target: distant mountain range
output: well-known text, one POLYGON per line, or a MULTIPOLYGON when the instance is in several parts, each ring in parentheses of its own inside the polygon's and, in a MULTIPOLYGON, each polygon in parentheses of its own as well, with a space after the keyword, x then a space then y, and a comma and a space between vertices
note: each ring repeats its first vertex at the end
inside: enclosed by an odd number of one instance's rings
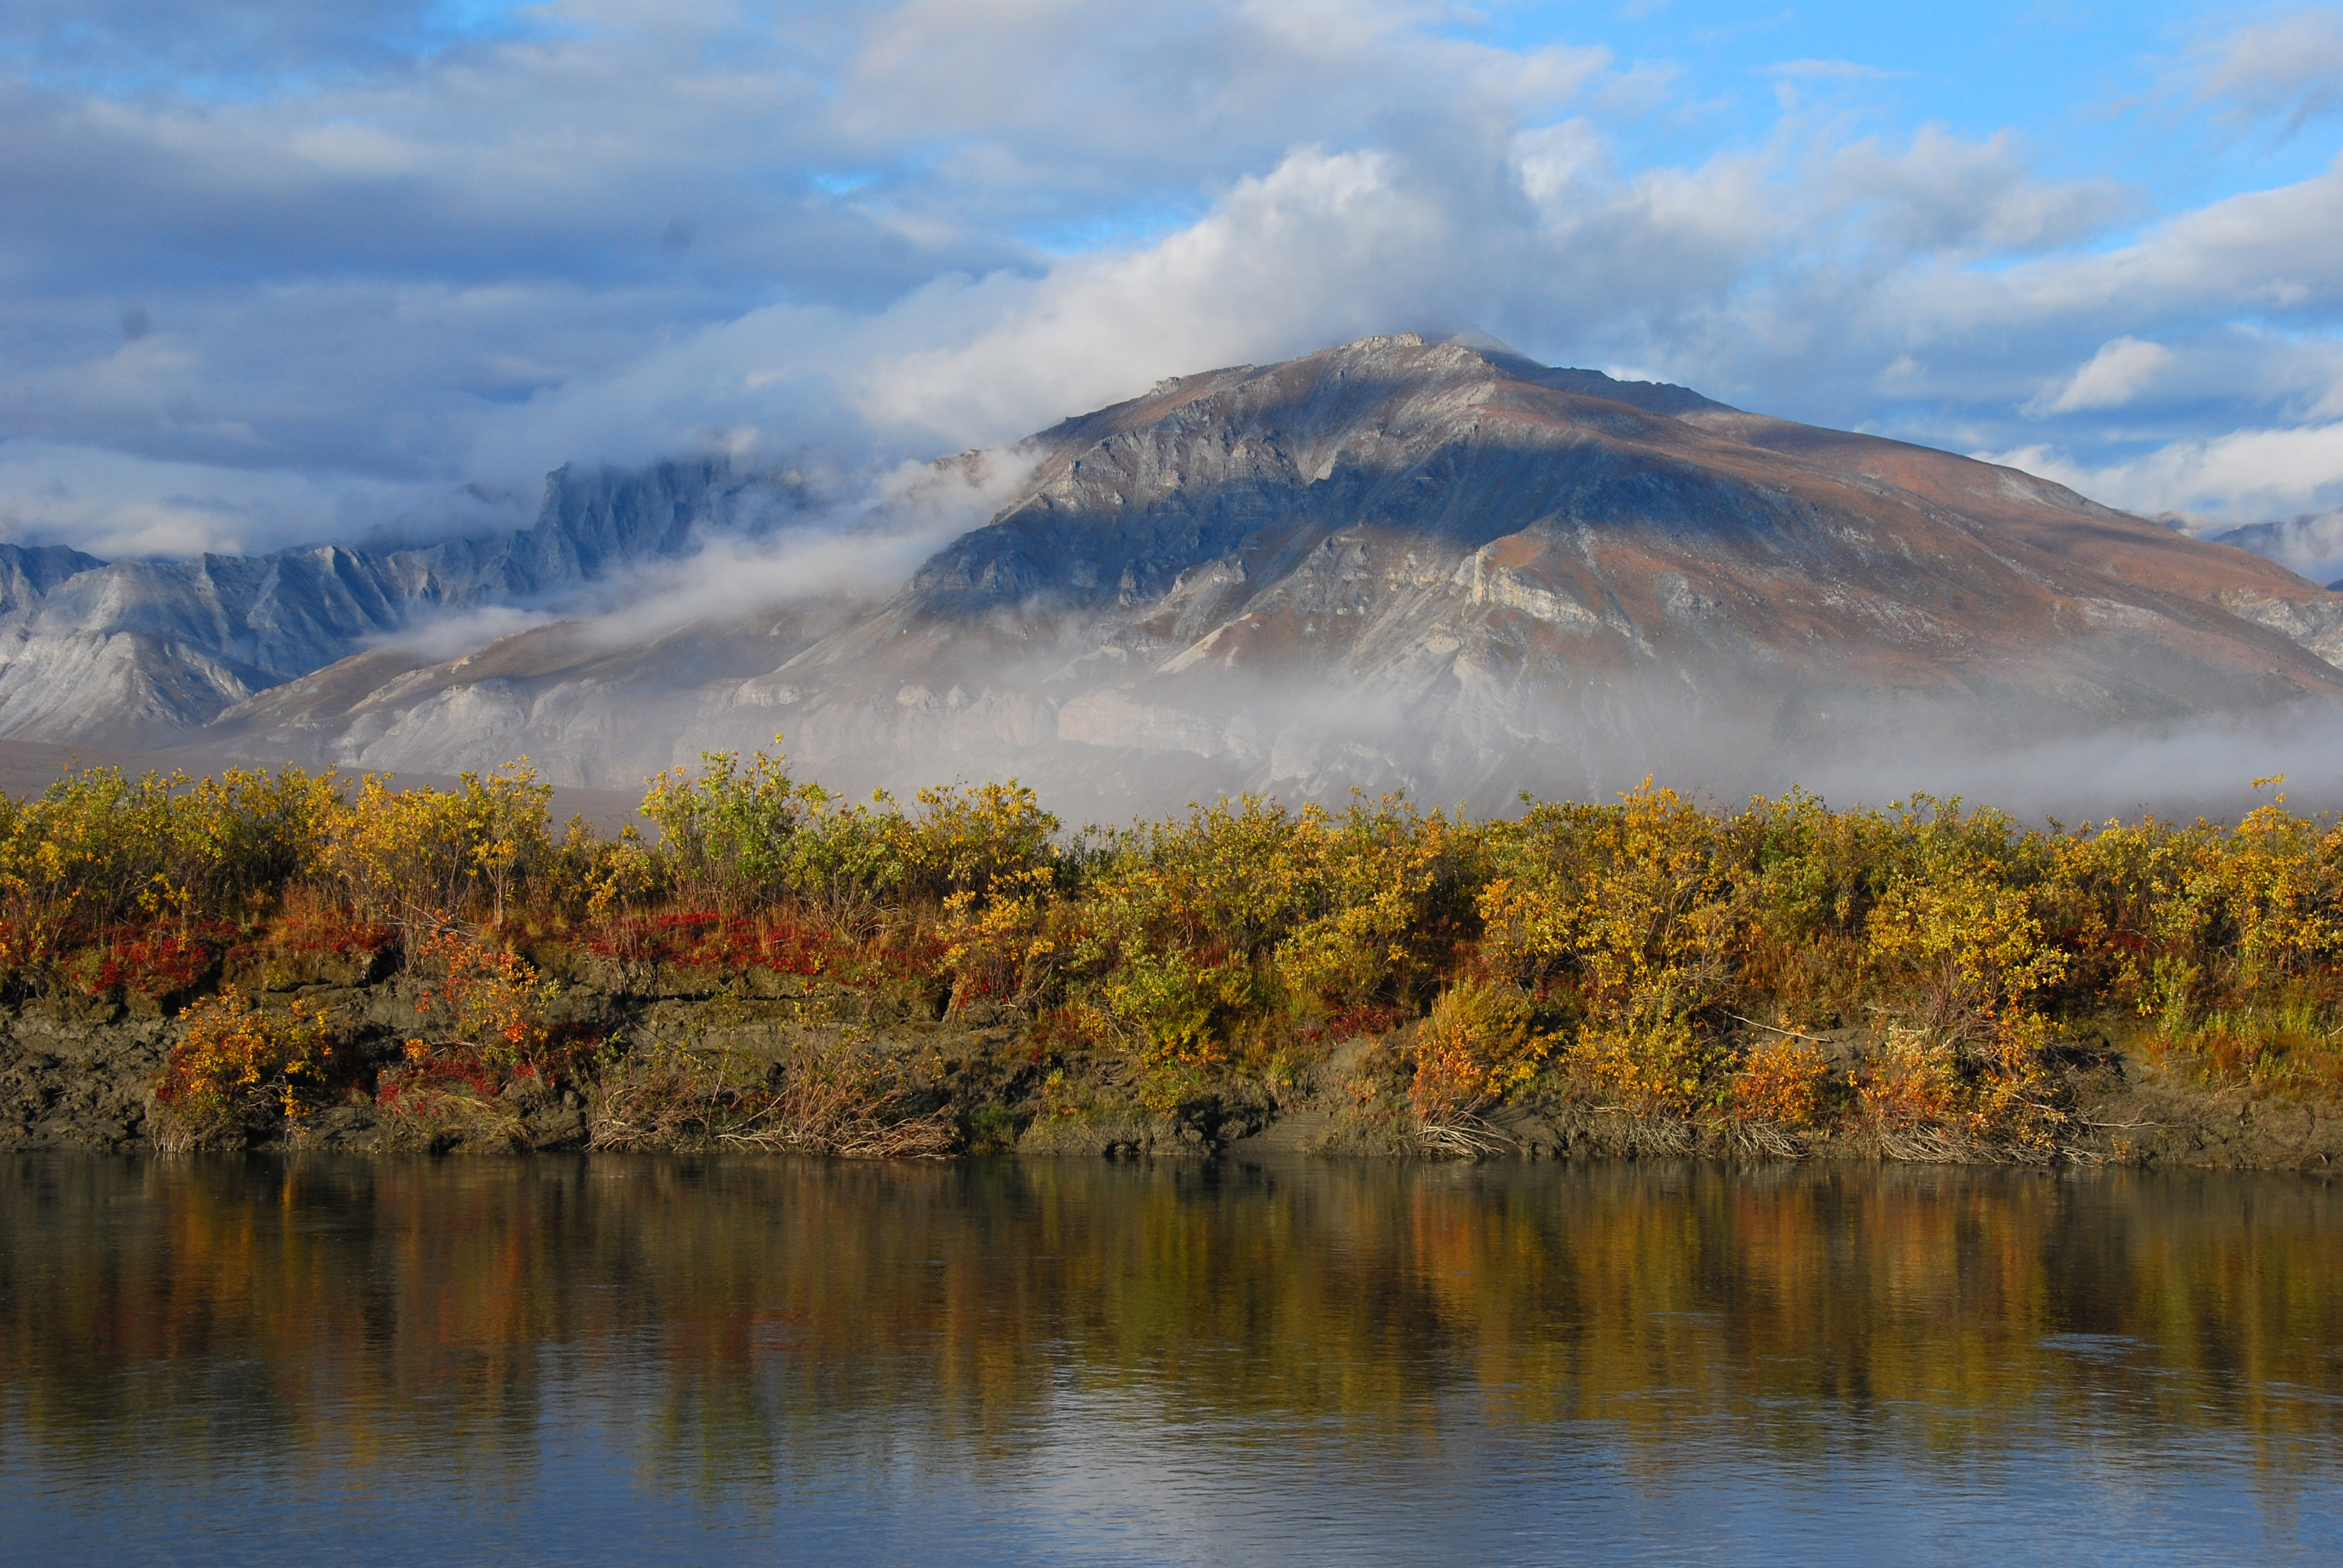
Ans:
POLYGON ((713 460, 621 476, 556 474, 536 528, 504 538, 368 556, 330 548, 252 559, 107 567, 65 551, 11 550, 0 588, 0 735, 207 745, 257 758, 444 771, 525 752, 562 783, 624 787, 703 748, 768 745, 777 730, 809 771, 851 785, 1015 774, 1109 812, 1247 787, 1306 797, 1400 785, 1443 799, 1596 789, 1700 759, 1709 780, 1759 779, 1845 745, 1986 744, 2343 702, 2343 598, 2257 555, 2110 510, 2046 480, 1944 452, 1739 412, 1680 387, 1543 367, 1500 350, 1403 336, 1369 339, 1287 363, 1192 375, 1035 436, 1003 459, 1028 475, 984 524, 944 545, 890 594, 818 593, 651 623, 639 607, 533 627, 446 658, 398 637, 456 607, 606 602, 644 562, 682 562, 745 511, 785 514, 804 498, 713 460))
POLYGON ((66 548, 0 545, 0 737, 140 746, 186 744, 232 704, 453 613, 491 606, 559 608, 642 562, 687 555, 712 528, 757 529, 804 505, 802 493, 785 481, 736 477, 722 459, 662 463, 631 475, 561 469, 548 477, 538 518, 533 528, 496 537, 373 552, 327 544, 256 557, 208 555, 180 562, 106 562, 66 548))

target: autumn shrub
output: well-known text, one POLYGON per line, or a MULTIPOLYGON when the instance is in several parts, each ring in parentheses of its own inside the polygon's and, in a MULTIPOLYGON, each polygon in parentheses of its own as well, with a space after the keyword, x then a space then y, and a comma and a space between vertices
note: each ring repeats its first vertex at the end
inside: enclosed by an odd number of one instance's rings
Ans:
POLYGON ((903 868, 902 897, 940 904, 956 898, 980 903, 1041 887, 1058 869, 1054 841, 1061 825, 1057 818, 1043 809, 1032 790, 1013 781, 972 786, 953 785, 923 789, 916 793, 917 814, 900 819, 893 829, 903 868))
POLYGON ((334 1064, 334 1032, 327 1012, 296 999, 284 1011, 264 1009, 232 985, 187 1007, 180 1015, 180 1037, 170 1050, 156 1091, 159 1144, 167 1150, 195 1149, 226 1138, 238 1142, 251 1124, 302 1117, 328 1085, 334 1064))
POLYGON ((1834 811, 1815 796, 1795 789, 1776 800, 1754 800, 1730 822, 1736 897, 1745 920, 1736 931, 1735 991, 1744 1000, 1763 1001, 1788 1020, 1826 1029, 1860 1011, 1864 1000, 1868 918, 1892 859, 1893 825, 1881 813, 1865 810, 1834 811))
MULTIPOLYGON (((1845 1122, 1908 1151, 1983 1145, 2044 1158, 2071 1136, 2074 1052, 2111 1043, 2182 1081, 2265 1094, 2343 1094, 2343 829, 2270 796, 2232 826, 2155 819, 2032 829, 1996 811, 1917 796, 1885 809, 1836 809, 1802 791, 1718 810, 1648 783, 1609 802, 1531 802, 1513 819, 1470 821, 1396 798, 1326 808, 1240 797, 1114 829, 1071 833, 1023 786, 963 783, 854 803, 791 776, 779 755, 718 753, 650 782, 647 833, 549 829, 549 791, 524 761, 437 791, 288 769, 204 779, 75 769, 32 798, 0 801, 0 983, 11 998, 96 996, 161 1007, 226 979, 245 987, 365 983, 403 959, 427 985, 427 1029, 381 1082, 387 1107, 495 1105, 577 1070, 573 1045, 547 1023, 545 980, 514 949, 568 946, 616 960, 712 971, 758 986, 770 974, 886 995, 885 1006, 1024 1015, 1033 1045, 1105 1114, 1292 1089, 1348 1039, 1383 1041, 1342 1058, 1395 1128, 1485 1112, 1533 1074, 1540 1091, 1675 1128, 1817 1130, 1845 1122)), ((901 1107, 927 1101, 872 1062, 835 1062, 791 1081, 809 1107, 843 1083, 901 1107)), ((780 1081, 718 1081, 690 1064, 728 1116, 783 1117, 780 1081)))
POLYGON ((292 767, 273 773, 230 769, 216 779, 149 772, 134 779, 111 767, 69 770, 37 796, 0 801, 0 930, 5 931, 6 967, 39 984, 64 953, 104 930, 127 923, 209 925, 246 919, 277 900, 286 885, 313 870, 339 798, 334 775, 313 776, 292 767))
MULTIPOLYGON (((2236 929, 2236 965, 2238 977, 2248 985, 2322 972, 2331 984, 2337 959, 2343 956, 2343 824, 2325 827, 2286 810, 2283 792, 2245 816, 2227 839, 2221 868, 2228 915, 2236 929)), ((2283 779, 2256 781, 2273 786, 2283 779)))
POLYGON ((1047 940, 1055 996, 1083 998, 1095 1007, 1148 1075, 1142 1099, 1167 1103, 1203 1088, 1235 1061, 1291 1060, 1291 1050, 1326 1015, 1363 1007, 1417 1008, 1478 925, 1470 893, 1479 841, 1438 813, 1423 816, 1404 800, 1357 801, 1341 813, 1245 797, 1116 832, 1085 848, 1076 907, 1047 940))
POLYGON ((550 791, 524 759, 484 775, 467 771, 456 790, 393 790, 386 779, 369 775, 361 780, 357 797, 333 816, 321 859, 359 916, 397 925, 417 938, 451 917, 478 912, 492 925, 502 925, 510 893, 552 866, 555 854, 548 829, 550 791))
POLYGON ((1924 800, 1905 814, 1899 863, 1891 862, 1866 921, 1867 961, 1896 989, 1919 998, 1930 1025, 1964 1033, 2001 1010, 2029 1006, 2063 980, 2071 956, 2049 939, 2038 910, 2032 857, 2010 850, 2011 824, 1997 813, 1982 810, 1962 815, 1956 801, 1942 809, 1924 800))
POLYGON ((791 891, 797 860, 795 837, 800 823, 819 812, 830 798, 817 786, 798 784, 786 771, 785 759, 759 751, 745 765, 737 752, 703 752, 697 772, 680 767, 652 779, 641 805, 642 814, 659 828, 657 851, 679 898, 690 906, 732 913, 761 907, 791 891))
POLYGON ((1831 1067, 1825 1053, 1815 1042, 1792 1035, 1772 1035, 1745 1051, 1734 1072, 1726 1102, 1730 1116, 1738 1122, 1762 1122, 1786 1131, 1802 1132, 1815 1129, 1826 1120, 1832 1096, 1831 1067))
POLYGON ((1000 875, 981 897, 972 890, 955 891, 946 897, 938 935, 945 945, 941 961, 953 979, 950 1002, 957 1009, 985 1001, 1029 1006, 1051 990, 1063 950, 1078 928, 1067 905, 1057 898, 1057 874, 1051 866, 1034 866, 1000 875))
POLYGON ((1484 960, 1534 994, 1569 1007, 1580 1020, 1563 1063, 1597 1095, 1644 1114, 1686 1116, 1714 1102, 1731 1058, 1717 1031, 1734 990, 1747 910, 1734 880, 1739 862, 1732 823, 1648 782, 1614 807, 1539 805, 1503 830, 1494 858, 1500 871, 1481 892, 1484 960))
POLYGON ((1419 1127, 1450 1123, 1490 1109, 1532 1081, 1552 1041, 1532 1030, 1532 1006, 1516 987, 1486 981, 1467 980, 1442 993, 1419 1028, 1413 1048, 1413 1071, 1408 1090, 1411 1110, 1419 1127))
POLYGON ((438 926, 414 949, 413 961, 432 979, 417 1000, 417 1011, 443 1026, 437 1040, 409 1041, 410 1054, 417 1044, 433 1052, 461 1051, 494 1072, 525 1070, 544 1077, 553 1033, 543 1010, 556 991, 527 960, 510 950, 488 946, 451 922, 438 926))
POLYGON ((1871 1123, 1891 1134, 1957 1126, 1963 1105, 1963 1087, 1956 1051, 1951 1042, 1934 1031, 1909 1026, 1891 1026, 1855 1079, 1859 1110, 1871 1123))
POLYGON ((602 838, 582 816, 572 816, 558 844, 552 845, 535 912, 573 919, 591 927, 625 920, 672 902, 674 896, 671 865, 645 842, 631 822, 612 838, 602 838))
POLYGON ((426 1138, 455 1137, 469 1142, 520 1144, 526 1141, 522 1118, 508 1091, 518 1087, 547 1094, 562 1080, 569 1064, 544 1010, 556 991, 524 958, 507 950, 488 945, 452 922, 442 921, 410 950, 410 960, 429 978, 416 1004, 426 1021, 425 1032, 405 1041, 402 1060, 377 1075, 377 1106, 412 1133, 426 1138))

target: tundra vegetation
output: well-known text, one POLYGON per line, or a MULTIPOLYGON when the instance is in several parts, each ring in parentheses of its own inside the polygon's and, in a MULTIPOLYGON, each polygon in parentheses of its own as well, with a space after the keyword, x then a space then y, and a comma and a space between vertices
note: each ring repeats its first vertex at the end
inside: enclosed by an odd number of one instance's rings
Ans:
POLYGON ((550 794, 524 760, 437 791, 287 769, 197 780, 89 768, 0 809, 0 985, 20 1020, 146 1020, 156 1046, 144 1136, 166 1149, 315 1142, 445 1148, 735 1146, 897 1157, 998 1150, 1202 1150, 1279 1124, 1322 1149, 1473 1156, 1540 1150, 2099 1161, 2154 1153, 2134 1092, 2318 1110, 2343 1094, 2338 954, 2343 944, 2343 827, 2290 811, 2278 789, 2235 825, 2155 820, 2034 828, 1954 799, 1839 810, 1804 792, 1723 809, 1648 785, 1611 803, 1525 802, 1517 815, 1476 820, 1393 797, 1331 809, 1244 798, 1122 828, 1071 831, 1013 782, 848 801, 759 755, 719 754, 650 781, 644 832, 551 825, 550 794))

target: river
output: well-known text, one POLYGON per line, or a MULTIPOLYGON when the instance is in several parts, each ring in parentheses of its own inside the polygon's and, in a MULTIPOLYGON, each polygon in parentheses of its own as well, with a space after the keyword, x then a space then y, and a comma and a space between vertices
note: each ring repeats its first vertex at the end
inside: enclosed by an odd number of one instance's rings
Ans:
POLYGON ((779 1160, 172 1161, 28 1154, 0 1163, 0 1558, 21 1563, 1009 1562, 2302 1563, 2343 1561, 2343 1208, 2328 1185, 2301 1177, 1875 1167, 1194 1165, 1022 1161, 886 1167, 779 1160))

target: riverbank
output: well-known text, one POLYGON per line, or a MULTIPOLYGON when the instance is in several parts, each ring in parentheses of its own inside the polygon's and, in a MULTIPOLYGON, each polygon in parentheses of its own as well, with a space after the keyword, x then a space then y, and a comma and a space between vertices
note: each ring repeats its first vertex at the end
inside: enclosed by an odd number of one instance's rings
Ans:
MULTIPOLYGON (((1855 1112, 1793 1127, 1746 1118, 1638 1113, 1551 1085, 1467 1120, 1429 1124, 1411 1113, 1402 1069, 1420 1050, 1421 1020, 1334 1040, 1272 1082, 1235 1076, 1173 1105, 1146 1104, 1139 1078, 1110 1055, 1072 1050, 1006 1007, 948 1008, 915 989, 868 990, 775 972, 543 952, 546 1028, 576 1045, 563 1068, 397 1093, 412 1041, 445 1018, 445 977, 369 972, 390 960, 371 955, 236 973, 259 1014, 287 1019, 295 1004, 327 1020, 342 1051, 334 1084, 288 1105, 283 1096, 248 1096, 239 1116, 194 1128, 159 1099, 190 1026, 140 994, 34 1000, 0 1017, 0 1151, 184 1149, 507 1155, 542 1151, 758 1151, 926 1157, 990 1153, 1184 1160, 1288 1154, 1442 1160, 1699 1158, 1752 1161, 1833 1160, 2328 1171, 2343 1161, 2343 1107, 2285 1097, 2247 1084, 2210 1085, 2118 1049, 2067 1052, 2040 1092, 2062 1108, 2051 1140, 1981 1139, 1949 1121, 1900 1123, 1855 1112)), ((1874 1070, 1886 1041, 1848 1032, 1812 1040, 1849 1079, 1874 1070)))

